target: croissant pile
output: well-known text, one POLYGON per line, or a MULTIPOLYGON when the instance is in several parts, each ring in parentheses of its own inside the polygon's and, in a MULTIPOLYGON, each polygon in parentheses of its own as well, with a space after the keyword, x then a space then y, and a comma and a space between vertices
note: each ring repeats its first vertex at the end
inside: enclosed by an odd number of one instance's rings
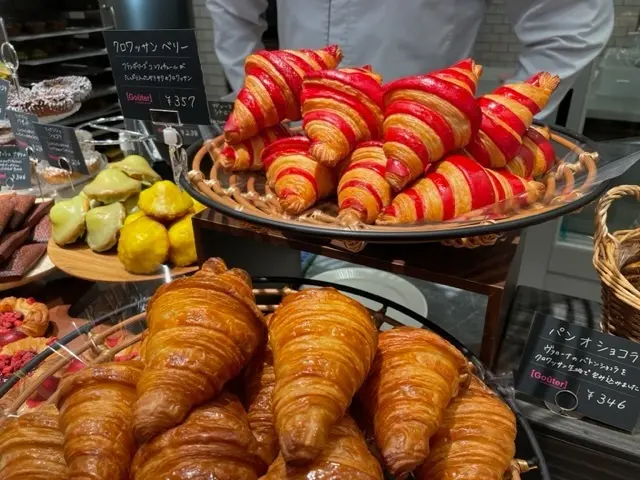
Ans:
POLYGON ((386 84, 372 66, 338 67, 343 55, 338 45, 331 45, 322 49, 260 51, 248 56, 245 63, 245 81, 224 128, 224 144, 215 152, 218 166, 230 172, 262 170, 283 214, 300 215, 322 200, 337 196, 339 223, 351 227, 366 224, 406 224, 449 220, 494 204, 511 208, 528 205, 540 198, 541 186, 535 180, 551 169, 556 159, 548 128, 532 126, 534 116, 543 110, 561 80, 549 72, 540 72, 525 81, 502 85, 489 94, 476 98, 476 90, 483 68, 469 58, 441 70, 395 80, 386 84), (302 120, 302 135, 293 136, 281 123, 302 120), (524 179, 526 183, 503 192, 499 184, 513 183, 510 174, 524 179), (462 156, 466 157, 463 168, 457 165, 462 156), (498 176, 487 173, 483 169, 495 170, 498 176))
POLYGON ((55 405, 44 405, 18 417, 0 419, 0 479, 182 480, 197 479, 237 480, 382 480, 385 471, 398 480, 413 476, 421 480, 501 480, 509 468, 515 452, 516 423, 513 413, 481 380, 474 376, 464 356, 453 345, 429 330, 404 326, 380 333, 368 309, 333 288, 308 289, 288 294, 270 317, 264 317, 255 302, 250 278, 244 270, 229 269, 221 259, 209 259, 197 274, 162 285, 147 304, 147 328, 137 361, 121 357, 112 362, 68 370, 62 378, 55 405))

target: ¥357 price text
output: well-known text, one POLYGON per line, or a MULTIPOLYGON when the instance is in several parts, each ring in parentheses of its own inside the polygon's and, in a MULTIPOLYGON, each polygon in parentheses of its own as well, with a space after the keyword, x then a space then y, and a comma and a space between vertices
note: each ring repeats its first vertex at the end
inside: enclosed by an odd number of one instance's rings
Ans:
POLYGON ((166 104, 170 107, 194 107, 196 98, 195 96, 189 96, 169 95, 165 95, 166 104))

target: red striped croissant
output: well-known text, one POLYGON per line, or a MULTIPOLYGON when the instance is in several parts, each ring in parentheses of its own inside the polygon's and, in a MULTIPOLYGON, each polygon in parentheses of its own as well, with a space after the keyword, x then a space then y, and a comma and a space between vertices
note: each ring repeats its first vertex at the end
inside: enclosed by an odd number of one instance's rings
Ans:
POLYGON ((550 141, 550 133, 548 127, 540 127, 532 126, 527 131, 523 138, 523 144, 519 151, 518 155, 509 162, 505 167, 512 173, 524 178, 528 178, 537 177, 547 172, 553 165, 556 159, 554 147, 550 141))
POLYGON ((274 141, 281 138, 285 138, 289 136, 289 131, 281 125, 268 128, 251 138, 234 145, 225 142, 216 161, 226 170, 231 171, 261 170, 263 166, 261 155, 264 148, 274 141))
POLYGON ((480 110, 474 97, 478 80, 483 68, 468 58, 449 68, 424 75, 399 79, 385 86, 384 151, 388 158, 386 177, 395 190, 400 190, 411 181, 421 176, 426 170, 430 163, 440 160, 446 154, 456 149, 464 147, 478 130, 481 118, 480 110))
POLYGON ((224 138, 231 143, 237 143, 253 136, 267 127, 276 125, 286 119, 293 121, 301 119, 299 102, 303 77, 310 72, 335 68, 342 58, 342 53, 338 45, 332 45, 319 50, 284 50, 270 51, 262 50, 248 56, 245 62, 245 81, 234 104, 234 108, 224 127, 224 138))
POLYGON ((429 173, 422 179, 396 196, 391 205, 384 209, 377 223, 386 224, 445 221, 528 191, 528 183, 523 179, 505 171, 494 171, 484 168, 470 157, 458 154, 449 156, 438 164, 433 172, 429 173))
POLYGON ((339 218, 349 222, 353 220, 371 224, 375 221, 383 207, 391 204, 392 194, 391 187, 384 177, 384 171, 387 160, 382 147, 382 142, 376 141, 360 143, 351 156, 341 166, 341 176, 338 187, 338 204, 340 209, 339 218))
POLYGON ((542 71, 524 82, 500 86, 492 93, 479 98, 478 103, 482 112, 482 119, 479 132, 465 149, 467 153, 479 162, 482 166, 493 168, 502 168, 517 155, 522 144, 522 137, 531 125, 534 117, 548 102, 551 95, 559 84, 559 77, 542 71))
POLYGON ((381 139, 384 106, 383 102, 382 77, 371 70, 371 65, 358 68, 347 68, 336 70, 327 70, 310 73, 304 78, 301 97, 303 127, 306 133, 313 141, 310 152, 318 161, 329 166, 334 166, 341 160, 347 157, 359 142, 381 139))
POLYGON ((299 136, 277 140, 264 149, 262 159, 266 170, 268 183, 274 189, 283 210, 290 214, 298 214, 314 205, 317 201, 334 193, 336 186, 335 174, 331 169, 317 162, 308 152, 312 141, 306 137, 299 136))

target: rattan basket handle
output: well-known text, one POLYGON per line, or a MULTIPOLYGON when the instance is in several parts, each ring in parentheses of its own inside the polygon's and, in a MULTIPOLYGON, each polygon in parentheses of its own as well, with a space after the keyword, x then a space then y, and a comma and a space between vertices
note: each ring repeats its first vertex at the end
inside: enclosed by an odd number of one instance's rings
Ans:
POLYGON ((594 237, 594 244, 597 245, 605 241, 618 243, 618 240, 608 231, 607 222, 608 210, 614 201, 626 196, 635 196, 640 203, 640 186, 636 185, 621 185, 611 189, 599 200, 595 214, 596 229, 594 237))

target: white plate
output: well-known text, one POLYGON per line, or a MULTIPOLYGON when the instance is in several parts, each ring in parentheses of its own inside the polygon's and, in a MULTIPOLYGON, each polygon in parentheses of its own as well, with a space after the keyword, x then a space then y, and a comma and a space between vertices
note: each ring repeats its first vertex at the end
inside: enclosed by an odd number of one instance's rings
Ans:
MULTIPOLYGON (((428 315, 428 307, 426 299, 419 289, 406 280, 396 275, 383 271, 367 268, 343 268, 324 272, 313 277, 314 280, 330 282, 355 288, 374 294, 397 303, 408 308, 424 317, 428 315)), ((393 309, 388 309, 387 316, 406 325, 422 327, 419 322, 393 309)), ((372 310, 378 310, 381 306, 378 302, 344 292, 349 296, 355 299, 372 310)), ((383 329, 390 328, 386 324, 383 329)))

